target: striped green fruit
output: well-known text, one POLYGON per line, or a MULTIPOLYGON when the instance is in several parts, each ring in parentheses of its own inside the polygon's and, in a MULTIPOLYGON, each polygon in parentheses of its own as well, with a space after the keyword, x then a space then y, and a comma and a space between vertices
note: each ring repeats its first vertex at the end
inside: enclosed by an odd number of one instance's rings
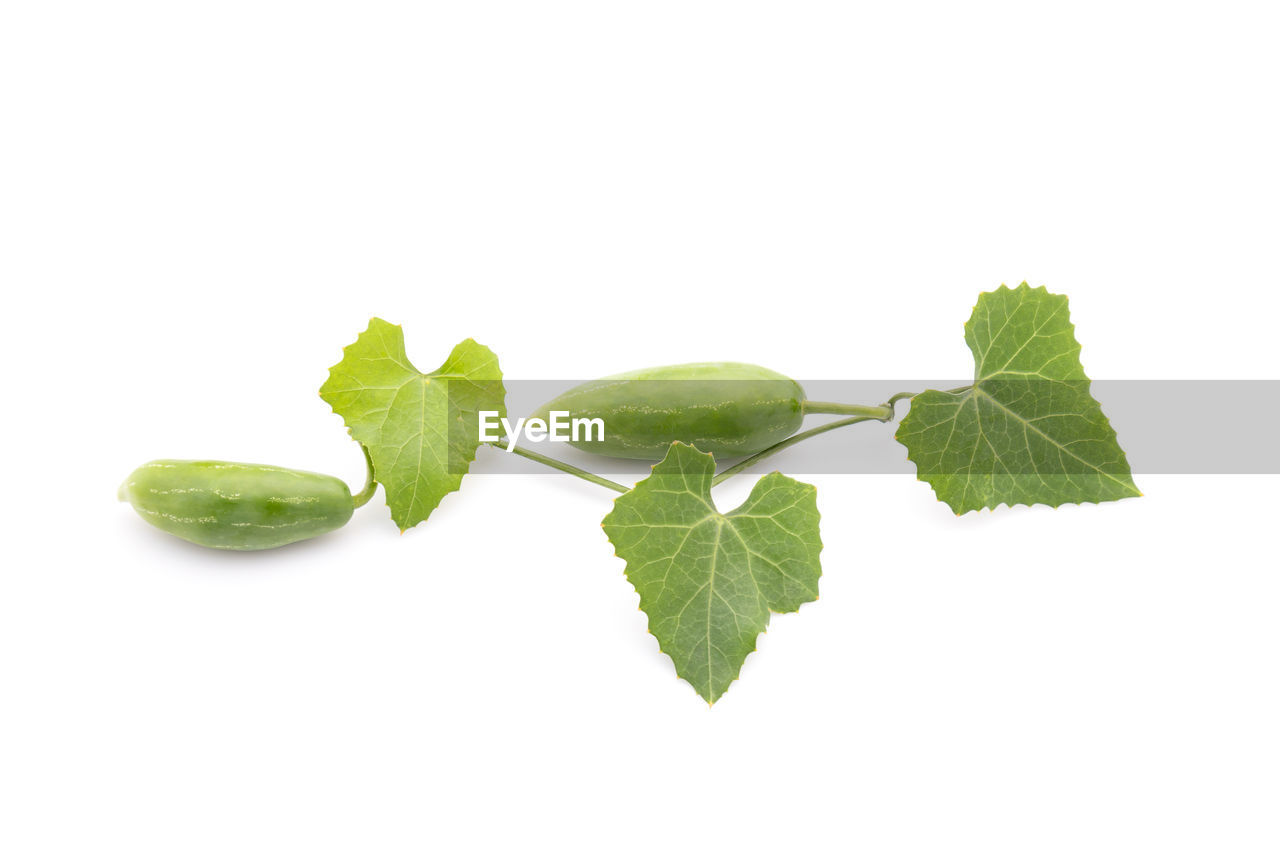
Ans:
POLYGON ((777 372, 755 365, 731 362, 701 362, 644 369, 614 375, 579 385, 540 407, 532 416, 546 420, 552 411, 568 411, 570 418, 600 418, 604 424, 604 440, 585 440, 588 434, 595 439, 596 432, 583 431, 571 444, 584 451, 621 458, 661 460, 673 441, 681 441, 718 456, 742 456, 757 452, 795 433, 804 419, 805 392, 797 382, 777 372))
POLYGON ((144 520, 165 531, 195 544, 218 549, 251 550, 270 549, 323 534, 343 526, 353 514, 354 504, 349 488, 342 480, 327 475, 266 465, 217 461, 157 460, 138 467, 119 488, 119 499, 130 503, 144 520))

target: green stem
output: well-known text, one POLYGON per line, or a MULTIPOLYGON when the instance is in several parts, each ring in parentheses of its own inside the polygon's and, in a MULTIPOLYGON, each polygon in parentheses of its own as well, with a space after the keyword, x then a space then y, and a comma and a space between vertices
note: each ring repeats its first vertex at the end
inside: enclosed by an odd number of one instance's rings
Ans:
POLYGON ((808 401, 803 404, 803 414, 845 414, 853 416, 820 425, 793 435, 739 462, 716 475, 712 481, 713 487, 773 455, 800 442, 832 430, 871 420, 886 422, 892 420, 895 414, 894 405, 900 400, 915 397, 915 392, 893 394, 886 403, 876 406, 808 401))
POLYGON ((858 416, 834 421, 800 432, 769 447, 739 462, 716 475, 711 482, 713 486, 718 485, 733 476, 757 464, 767 458, 797 443, 829 431, 862 422, 883 419, 876 417, 858 416))
POLYGON ((604 478, 578 467, 520 447, 509 447, 505 440, 500 439, 486 445, 505 450, 563 472, 620 493, 625 493, 629 491, 627 487, 608 479, 604 478))
POLYGON ((871 406, 806 400, 803 404, 803 411, 804 415, 815 414, 835 414, 851 416, 860 416, 865 418, 886 421, 893 417, 893 409, 891 405, 871 406))
POLYGON ((365 457, 367 474, 365 487, 357 494, 353 496, 354 508, 359 508, 366 504, 372 498, 376 491, 377 487, 372 460, 368 450, 363 444, 360 445, 365 457))
POLYGON ((891 409, 894 409, 897 402, 904 399, 912 399, 918 392, 899 392, 890 397, 886 402, 885 405, 891 409))
MULTIPOLYGON (((898 401, 906 399, 908 400, 924 392, 899 392, 890 397, 883 405, 893 411, 898 401)), ((963 392, 972 389, 973 385, 968 385, 952 389, 948 389, 942 393, 954 394, 963 392)))

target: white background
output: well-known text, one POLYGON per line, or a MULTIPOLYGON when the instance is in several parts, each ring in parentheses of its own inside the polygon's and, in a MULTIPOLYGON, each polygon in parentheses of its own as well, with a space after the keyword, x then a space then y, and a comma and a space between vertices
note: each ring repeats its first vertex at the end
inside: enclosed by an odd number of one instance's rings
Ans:
MULTIPOLYGON (((821 601, 775 619, 732 690, 710 710, 662 657, 598 522, 611 506, 607 492, 564 477, 472 476, 425 525, 400 537, 379 498, 342 532, 265 554, 208 553, 157 533, 114 499, 117 483, 140 462, 165 455, 264 461, 362 479, 361 455, 315 391, 372 314, 405 325, 411 358, 428 370, 467 335, 494 348, 510 378, 573 378, 690 359, 743 359, 810 379, 964 375, 972 365, 960 329, 980 291, 1026 279, 1067 295, 1093 378, 1276 378, 1279 23, 1272 3, 571 3, 10 3, 0 15, 0 247, 6 555, 0 575, 0 847, 6 851, 463 850, 1273 851, 1280 847, 1280 579, 1275 568, 1275 478, 1139 476, 1145 498, 1101 506, 1004 510, 956 518, 910 475, 817 478, 825 547, 821 601)), ((1225 401, 1186 400, 1169 417, 1230 417, 1225 401)), ((750 477, 716 495, 726 508, 744 496, 750 477)))

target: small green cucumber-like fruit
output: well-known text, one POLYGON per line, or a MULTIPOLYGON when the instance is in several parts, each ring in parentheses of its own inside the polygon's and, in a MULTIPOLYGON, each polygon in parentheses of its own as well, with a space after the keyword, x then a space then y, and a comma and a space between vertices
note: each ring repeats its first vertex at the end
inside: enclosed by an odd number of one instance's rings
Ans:
POLYGON ((614 457, 651 460, 662 460, 673 441, 681 441, 718 456, 742 456, 757 452, 793 434, 803 422, 805 393, 799 383, 777 372, 755 365, 731 362, 701 362, 644 369, 618 374, 578 385, 539 408, 532 416, 547 420, 552 411, 568 411, 570 418, 600 418, 604 425, 602 442, 594 430, 583 430, 569 443, 581 450, 614 457))
POLYGON ((244 550, 270 549, 323 534, 343 526, 353 514, 354 501, 346 482, 328 475, 266 465, 202 460, 156 460, 138 467, 119 488, 119 499, 130 503, 145 520, 164 531, 196 544, 217 549, 244 550))

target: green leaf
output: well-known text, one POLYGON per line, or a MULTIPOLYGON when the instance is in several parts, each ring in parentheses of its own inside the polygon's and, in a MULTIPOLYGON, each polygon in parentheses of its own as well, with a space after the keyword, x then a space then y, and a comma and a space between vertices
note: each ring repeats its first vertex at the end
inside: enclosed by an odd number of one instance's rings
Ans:
POLYGON ((673 659, 678 675, 688 681, 708 703, 714 703, 737 677, 747 655, 755 650, 757 636, 766 629, 771 612, 789 612, 818 597, 820 537, 815 488, 774 472, 760 479, 743 505, 723 515, 714 507, 710 492, 715 464, 712 456, 676 441, 651 475, 618 499, 602 526, 627 566, 626 575, 640 596, 642 608, 661 649, 673 659))
POLYGON ((402 328, 375 317, 354 343, 344 349, 344 359, 333 367, 319 394, 343 418, 352 436, 367 448, 372 458, 376 480, 383 485, 392 517, 403 532, 426 519, 445 495, 458 489, 479 444, 478 411, 487 410, 505 414, 505 394, 496 355, 470 338, 457 345, 439 369, 423 374, 407 360, 402 328))
POLYGON ((919 479, 930 484, 939 498, 959 514, 984 507, 993 509, 1001 504, 1048 505, 1109 501, 1140 495, 1116 435, 1090 391, 1090 383, 1079 360, 1080 347, 1069 318, 1067 298, 1023 283, 1014 290, 1004 286, 980 296, 964 334, 976 360, 973 386, 957 392, 927 391, 912 398, 910 410, 895 434, 917 467, 919 479))

